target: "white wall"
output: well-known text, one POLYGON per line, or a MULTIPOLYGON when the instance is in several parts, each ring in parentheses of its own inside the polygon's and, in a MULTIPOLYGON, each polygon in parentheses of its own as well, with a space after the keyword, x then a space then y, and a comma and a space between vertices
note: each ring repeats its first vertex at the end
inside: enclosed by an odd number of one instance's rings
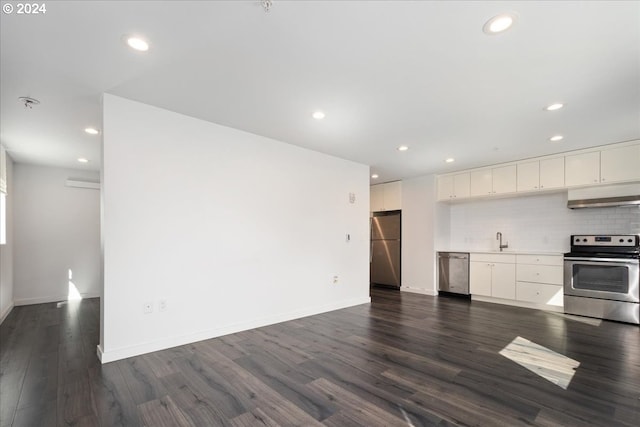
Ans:
POLYGON ((6 208, 7 217, 6 218, 6 245, 0 245, 0 322, 1 324, 14 306, 13 287, 13 214, 14 197, 13 194, 13 163, 8 153, 6 157, 7 167, 7 185, 6 208))
POLYGON ((98 181, 98 173, 92 172, 22 164, 14 164, 14 198, 14 302, 19 305, 65 300, 69 293, 69 269, 73 272, 72 282, 83 297, 95 297, 101 294, 100 266, 101 262, 99 240, 100 234, 99 191, 66 187, 66 179, 73 178, 98 181))
POLYGON ((636 207, 599 208, 572 210, 567 208, 567 192, 550 194, 489 200, 479 200, 450 205, 451 236, 448 249, 459 250, 497 250, 496 232, 501 231, 511 250, 532 250, 565 252, 569 250, 569 235, 574 234, 640 234, 640 208, 636 207))
POLYGON ((103 338, 98 352, 105 362, 288 319, 369 302, 368 259, 369 167, 106 94, 103 107, 103 228, 104 262, 103 338), (152 302, 153 314, 143 314, 144 302, 152 302), (159 311, 159 300, 167 301, 167 311, 159 311), (356 203, 349 204, 349 192, 356 193, 356 203), (333 283, 333 275, 338 275, 338 284, 333 283))
POLYGON ((436 202, 436 180, 434 175, 404 180, 402 186, 402 286, 400 290, 435 295, 435 242, 437 237, 436 222, 437 215, 436 202))

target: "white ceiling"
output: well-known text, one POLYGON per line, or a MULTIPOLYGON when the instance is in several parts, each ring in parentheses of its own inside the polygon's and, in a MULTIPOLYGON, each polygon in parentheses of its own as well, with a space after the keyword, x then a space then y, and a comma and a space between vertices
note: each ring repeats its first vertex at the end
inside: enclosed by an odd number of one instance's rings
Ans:
MULTIPOLYGON (((101 127, 101 93, 106 92, 369 165, 382 182, 431 173, 438 173, 640 138, 640 1, 523 2, 437 1, 273 1, 271 12, 265 13, 258 1, 47 1, 45 14, 33 15, 1 14, 1 139, 14 161, 100 170, 100 138, 83 133, 86 126, 101 127), (486 36, 481 28, 490 17, 513 10, 519 17, 515 26, 501 35, 486 36), (147 53, 132 52, 123 42, 124 34, 140 33, 152 43, 147 53), (27 111, 16 98, 30 95, 42 103, 27 111), (566 108, 552 113, 542 107, 557 101, 566 103, 566 108), (323 121, 314 120, 310 115, 319 108, 327 114, 323 121), (560 144, 547 142, 554 133, 566 136, 560 144), (76 162, 78 156, 91 160, 86 166, 76 162), (398 145, 409 145, 407 152, 396 151, 398 145), (445 164, 446 157, 455 157, 456 163, 445 164)), ((212 165, 225 159, 211 159, 212 165)))

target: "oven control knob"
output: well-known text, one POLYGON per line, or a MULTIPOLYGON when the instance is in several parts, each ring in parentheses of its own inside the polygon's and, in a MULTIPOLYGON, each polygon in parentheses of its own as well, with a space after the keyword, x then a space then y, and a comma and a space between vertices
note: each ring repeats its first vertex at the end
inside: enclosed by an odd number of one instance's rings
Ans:
POLYGON ((622 239, 618 240, 622 243, 624 242, 624 239, 622 239))
POLYGON ((584 237, 583 242, 587 242, 587 239, 585 238, 584 237))
POLYGON ((632 239, 628 239, 628 242, 631 243, 634 241, 632 239))

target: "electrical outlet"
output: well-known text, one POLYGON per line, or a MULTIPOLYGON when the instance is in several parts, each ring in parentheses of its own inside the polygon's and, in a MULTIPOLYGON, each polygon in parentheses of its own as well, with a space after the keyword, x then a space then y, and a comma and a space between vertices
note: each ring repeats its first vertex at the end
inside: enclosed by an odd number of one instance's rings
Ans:
POLYGON ((153 311, 153 303, 151 302, 144 302, 143 305, 143 313, 146 314, 151 314, 153 311))
POLYGON ((338 276, 336 275, 334 275, 333 278, 333 284, 337 284, 339 280, 338 276))
POLYGON ((167 309, 167 300, 165 299, 160 299, 158 303, 159 311, 162 312, 166 311, 167 309))

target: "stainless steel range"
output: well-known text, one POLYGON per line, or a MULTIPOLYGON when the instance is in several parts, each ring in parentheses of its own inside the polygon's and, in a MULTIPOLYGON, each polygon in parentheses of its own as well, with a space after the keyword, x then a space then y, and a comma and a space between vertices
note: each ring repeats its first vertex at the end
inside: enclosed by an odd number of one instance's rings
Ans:
POLYGON ((640 324, 640 276, 639 272, 640 254, 640 235, 572 235, 571 240, 571 252, 564 254, 564 313, 574 314, 631 323, 640 324))

